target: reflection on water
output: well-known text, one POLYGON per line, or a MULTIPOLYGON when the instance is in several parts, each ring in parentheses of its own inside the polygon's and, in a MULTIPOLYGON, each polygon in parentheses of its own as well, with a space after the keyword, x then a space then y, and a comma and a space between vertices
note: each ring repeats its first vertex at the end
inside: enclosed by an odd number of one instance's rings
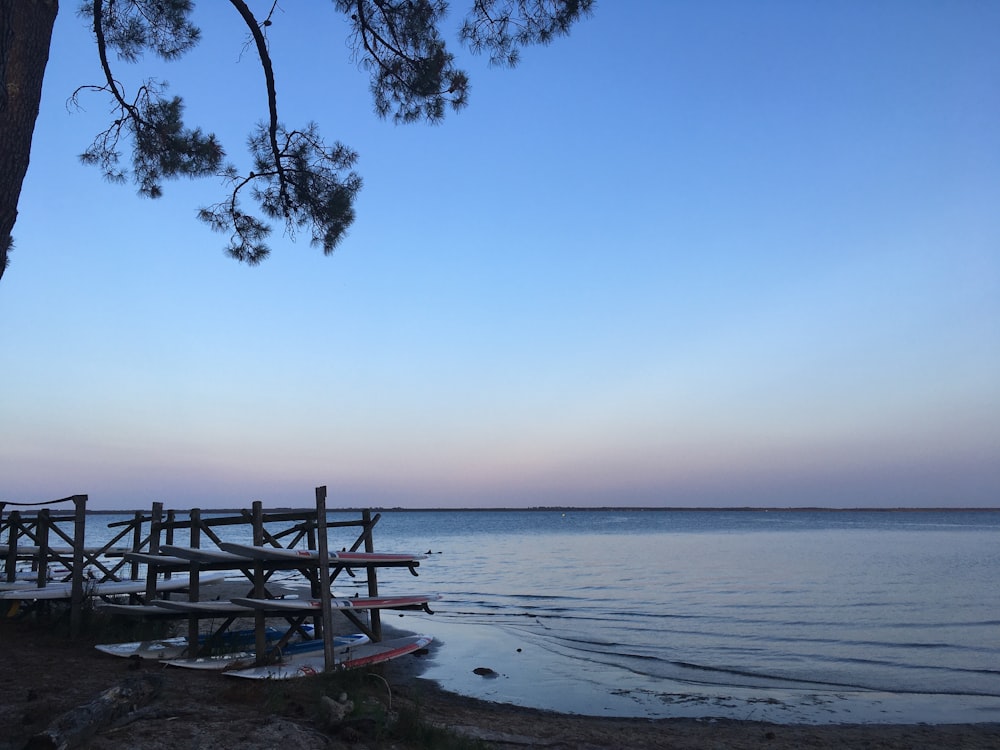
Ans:
MULTIPOLYGON (((857 719, 865 713, 844 695, 865 691, 861 702, 883 721, 887 700, 901 716, 926 718, 925 694, 939 694, 933 714, 971 710, 981 722, 984 709, 1000 717, 1000 607, 993 583, 1000 573, 1000 514, 928 513, 607 513, 541 514, 461 514, 437 524, 409 512, 386 519, 403 543, 418 528, 443 554, 442 565, 426 565, 425 582, 445 594, 437 618, 420 627, 454 623, 490 630, 500 644, 511 638, 543 656, 512 661, 545 685, 561 674, 570 684, 585 685, 615 713, 677 716, 678 700, 636 701, 636 695, 684 695, 692 716, 720 709, 715 699, 738 690, 749 691, 728 715, 737 715, 750 701, 772 699, 779 705, 807 703, 806 715, 815 716, 816 695, 824 696, 822 717, 840 716, 824 701, 837 695, 857 719)), ((468 678, 450 678, 443 651, 429 675, 458 687, 468 678)), ((600 714, 589 697, 576 710, 600 714)))
MULTIPOLYGON (((995 581, 1000 579, 1000 513, 994 513, 502 511, 498 512, 386 512, 375 533, 379 550, 433 553, 414 578, 405 570, 380 570, 379 585, 384 592, 431 591, 444 595, 432 615, 387 616, 389 624, 438 636, 427 675, 460 692, 580 713, 625 715, 754 717, 780 721, 1000 721, 1000 608, 995 581), (501 676, 489 682, 471 673, 478 665, 495 669, 501 676)), ((336 582, 338 591, 365 585, 361 577, 336 582)))

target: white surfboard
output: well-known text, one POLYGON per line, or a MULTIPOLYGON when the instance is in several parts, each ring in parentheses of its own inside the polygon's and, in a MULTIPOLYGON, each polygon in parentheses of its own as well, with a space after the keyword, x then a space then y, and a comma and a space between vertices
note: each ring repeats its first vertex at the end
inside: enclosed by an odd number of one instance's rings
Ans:
POLYGON ((171 611, 149 604, 129 604, 111 603, 100 601, 95 602, 95 607, 101 611, 109 614, 136 617, 178 618, 183 616, 180 612, 171 611))
MULTIPOLYGON (((439 600, 441 595, 419 594, 375 597, 352 597, 348 598, 338 597, 331 598, 330 605, 332 609, 394 609, 422 607, 431 601, 439 600)), ((317 599, 259 599, 243 597, 234 597, 231 603, 254 609, 273 611, 313 611, 322 609, 322 601, 317 599)))
POLYGON ((205 616, 217 616, 248 615, 252 614, 252 610, 244 605, 235 604, 227 600, 217 600, 193 602, 180 600, 164 600, 155 600, 152 606, 164 611, 171 610, 176 612, 193 613, 205 616))
MULTIPOLYGON (((212 655, 203 657, 168 659, 163 662, 169 665, 184 668, 216 671, 253 668, 256 658, 254 650, 245 650, 226 654, 212 655)), ((324 661, 324 642, 320 640, 310 640, 291 644, 281 650, 281 660, 288 659, 303 655, 314 655, 318 652, 320 664, 324 661)), ((355 634, 334 636, 334 654, 346 655, 355 648, 368 643, 370 639, 366 634, 355 634)))
MULTIPOLYGON (((94 647, 98 650, 109 655, 126 658, 136 657, 153 660, 177 659, 183 657, 188 648, 188 639, 184 637, 167 638, 123 643, 100 644, 94 647)), ((251 628, 219 634, 213 641, 213 647, 223 651, 244 650, 255 643, 255 631, 251 628)), ((264 630, 268 644, 278 642, 288 631, 269 627, 264 630)), ((205 644, 209 638, 208 634, 202 634, 199 638, 200 643, 205 644)), ((313 630, 313 626, 304 624, 302 628, 310 635, 313 630)))
MULTIPOLYGON (((100 554, 110 557, 120 557, 129 550, 128 548, 114 547, 105 550, 99 547, 85 547, 82 552, 89 556, 100 554)), ((41 547, 32 545, 18 545, 16 549, 16 555, 37 556, 41 551, 41 547)), ((48 546, 48 551, 54 554, 66 556, 72 556, 75 548, 67 546, 48 546)), ((4 544, 0 546, 0 556, 7 555, 10 550, 9 544, 4 544)))
MULTIPOLYGON (((7 588, 14 588, 22 586, 32 587, 37 586, 38 576, 38 571, 26 570, 15 570, 13 581, 6 581, 6 573, 0 573, 0 590, 7 588)), ((70 571, 62 567, 56 567, 47 569, 46 581, 55 581, 70 575, 70 571)))
MULTIPOLYGON (((37 600, 68 599, 72 597, 72 582, 60 582, 47 585, 43 588, 18 589, 0 592, 0 599, 37 600)), ((88 580, 83 583, 84 596, 99 596, 133 594, 140 594, 146 592, 147 584, 145 580, 138 580, 94 582, 88 580)), ((156 592, 174 591, 190 587, 190 581, 188 575, 178 575, 168 579, 157 579, 156 592)), ((223 580, 228 574, 223 571, 213 573, 204 573, 199 576, 199 584, 210 584, 223 580)))
MULTIPOLYGON (((0 581, 0 591, 26 590, 38 588, 37 577, 33 579, 21 579, 10 582, 6 581, 0 581)), ((54 583, 62 583, 60 582, 54 581, 54 583)))
POLYGON ((169 545, 162 545, 159 550, 167 555, 191 561, 209 564, 230 563, 237 567, 246 567, 253 561, 245 556, 213 548, 197 548, 169 545))
MULTIPOLYGON (((335 663, 335 669, 352 669, 384 662, 412 653, 431 644, 433 637, 426 635, 416 635, 362 645, 348 650, 335 663)), ((325 671, 325 656, 321 649, 318 653, 312 651, 286 654, 280 663, 226 671, 227 675, 250 679, 285 679, 315 675, 325 671)))
POLYGON ((190 562, 181 558, 161 554, 144 552, 128 552, 123 556, 127 561, 149 565, 156 565, 162 568, 169 567, 188 567, 190 562))
MULTIPOLYGON (((223 542, 220 546, 223 550, 252 559, 279 561, 300 561, 314 563, 319 561, 319 551, 302 549, 289 549, 265 546, 257 546, 223 542)), ((330 565, 341 565, 347 567, 410 564, 426 558, 426 555, 402 553, 393 553, 330 551, 329 555, 330 565)))

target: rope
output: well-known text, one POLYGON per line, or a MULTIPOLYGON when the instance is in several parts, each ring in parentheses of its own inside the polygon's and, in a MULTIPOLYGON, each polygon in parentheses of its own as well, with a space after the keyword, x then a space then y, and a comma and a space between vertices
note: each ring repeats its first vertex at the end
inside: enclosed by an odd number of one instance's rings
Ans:
POLYGON ((72 496, 56 500, 33 502, 0 501, 0 506, 9 505, 26 507, 29 506, 36 506, 49 505, 73 501, 75 496, 72 496))

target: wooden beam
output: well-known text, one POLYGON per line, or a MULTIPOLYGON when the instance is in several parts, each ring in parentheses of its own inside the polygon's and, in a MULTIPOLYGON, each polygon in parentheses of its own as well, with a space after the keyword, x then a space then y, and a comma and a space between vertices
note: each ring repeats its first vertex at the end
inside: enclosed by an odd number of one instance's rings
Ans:
POLYGON ((329 554, 327 532, 326 504, 327 490, 326 486, 315 488, 318 553, 319 559, 320 594, 324 646, 324 664, 326 672, 332 670, 335 664, 332 621, 329 561, 329 554))

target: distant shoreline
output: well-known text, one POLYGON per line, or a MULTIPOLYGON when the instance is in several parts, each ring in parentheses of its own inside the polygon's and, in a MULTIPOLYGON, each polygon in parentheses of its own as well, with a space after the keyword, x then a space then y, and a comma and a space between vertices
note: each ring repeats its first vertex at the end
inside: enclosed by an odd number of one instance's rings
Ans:
MULTIPOLYGON (((370 506, 328 507, 330 513, 370 511, 399 513, 432 512, 448 513, 457 512, 672 512, 735 512, 758 513, 764 512, 785 513, 807 512, 814 513, 857 513, 861 512, 882 513, 906 512, 910 513, 931 512, 966 513, 981 512, 1000 513, 1000 507, 863 507, 835 508, 804 506, 790 507, 724 507, 712 506, 696 507, 674 506, 543 506, 521 507, 464 507, 448 508, 434 507, 418 508, 370 506)), ((88 508, 87 514, 119 514, 136 512, 136 508, 112 510, 88 508)), ((201 507, 201 511, 213 514, 242 512, 246 508, 211 508, 201 507)), ((307 506, 277 506, 264 508, 266 512, 278 512, 311 509, 307 506)))

